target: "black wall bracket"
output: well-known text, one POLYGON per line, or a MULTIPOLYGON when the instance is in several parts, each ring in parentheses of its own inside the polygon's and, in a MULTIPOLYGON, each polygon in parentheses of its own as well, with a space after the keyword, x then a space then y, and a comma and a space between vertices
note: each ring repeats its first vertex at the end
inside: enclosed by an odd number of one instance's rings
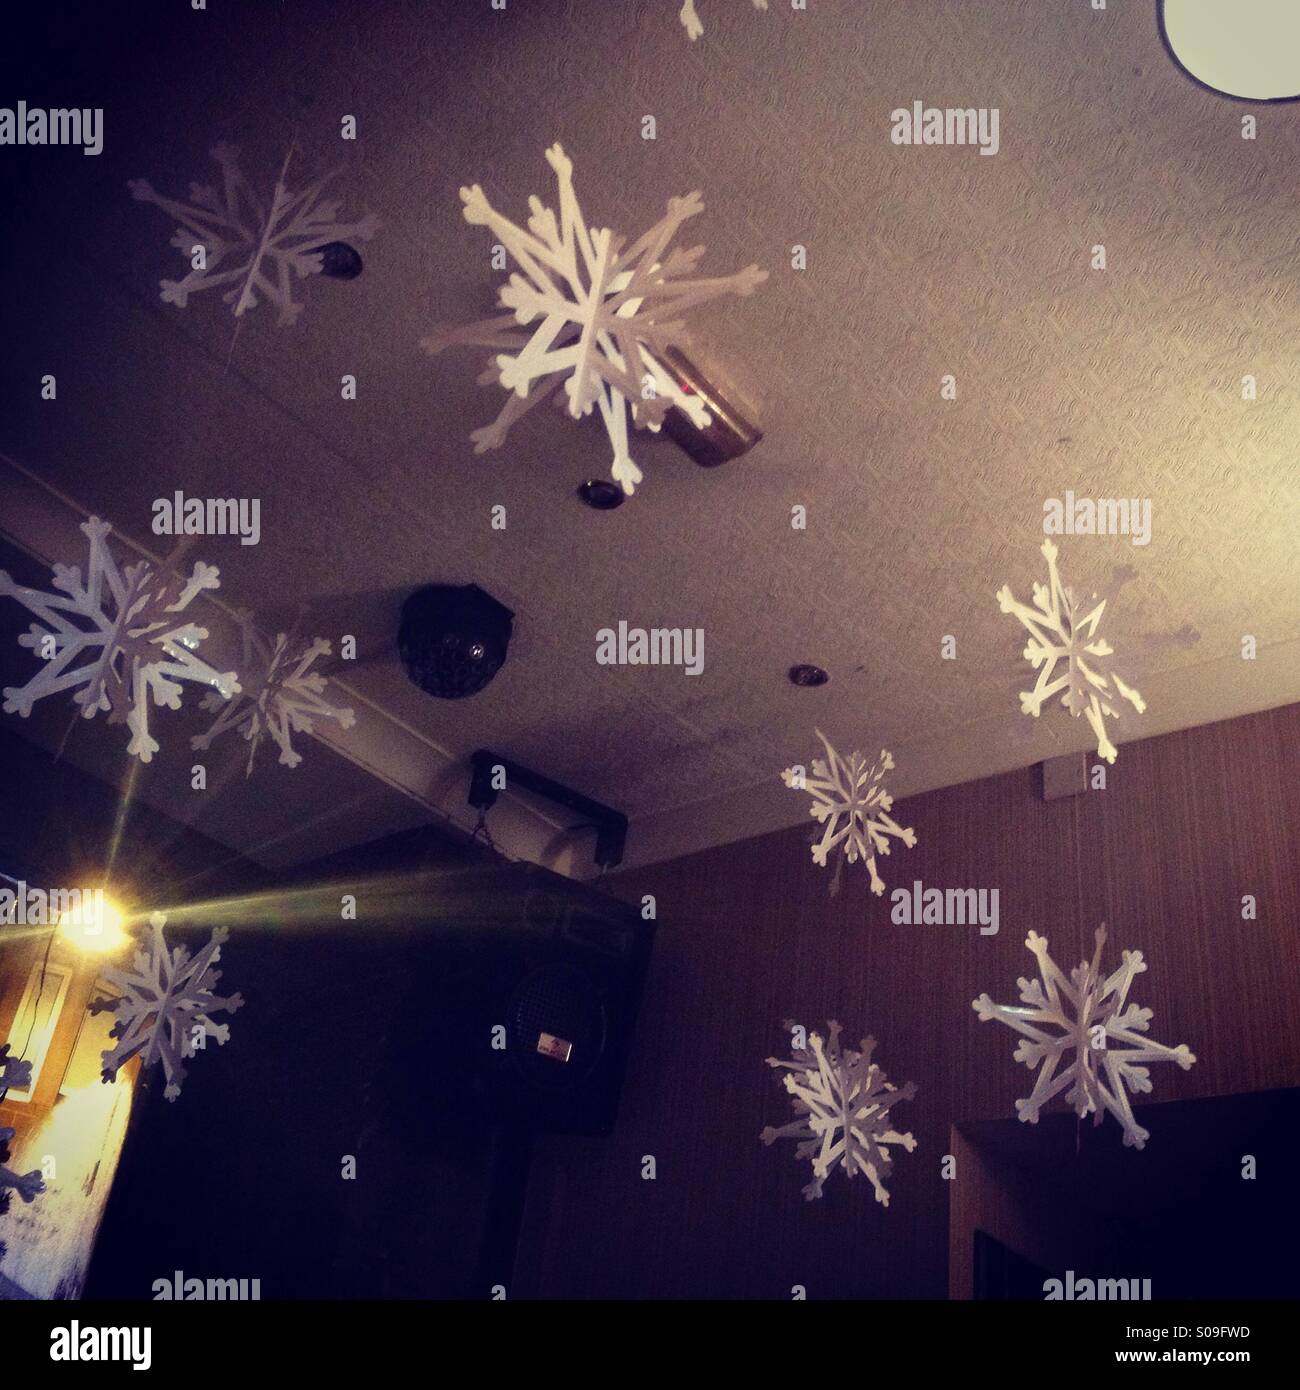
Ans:
POLYGON ((471 757, 472 772, 468 798, 469 804, 482 812, 493 806, 500 790, 493 786, 495 768, 503 770, 506 788, 519 788, 562 806, 580 816, 597 828, 594 861, 601 868, 616 867, 622 860, 629 820, 624 814, 589 798, 512 760, 485 749, 478 749, 471 757))

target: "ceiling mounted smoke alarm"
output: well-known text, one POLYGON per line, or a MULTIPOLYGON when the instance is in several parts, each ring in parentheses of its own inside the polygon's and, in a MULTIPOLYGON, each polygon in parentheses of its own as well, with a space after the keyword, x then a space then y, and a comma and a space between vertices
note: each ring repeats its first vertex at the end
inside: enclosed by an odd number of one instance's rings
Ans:
POLYGON ((430 585, 416 591, 403 604, 397 646, 408 676, 420 689, 437 698, 454 699, 473 695, 485 688, 505 661, 512 630, 513 612, 475 585, 430 585))

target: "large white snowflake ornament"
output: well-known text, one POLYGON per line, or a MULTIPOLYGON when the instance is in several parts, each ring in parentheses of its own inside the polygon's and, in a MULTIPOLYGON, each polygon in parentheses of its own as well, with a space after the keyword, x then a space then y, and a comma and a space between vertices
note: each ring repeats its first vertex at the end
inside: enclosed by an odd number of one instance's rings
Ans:
POLYGON ((460 188, 466 221, 489 228, 520 268, 499 291, 500 304, 511 312, 464 327, 440 325, 420 343, 431 355, 456 344, 508 349, 494 356, 479 382, 499 384, 512 393, 494 424, 471 432, 476 454, 502 446, 510 427, 537 402, 563 392, 569 414, 576 420, 598 408, 613 449, 612 476, 629 496, 644 476, 629 453, 628 414, 636 427, 658 431, 669 408, 677 405, 702 429, 711 419, 698 397, 683 393, 661 360, 666 349, 686 344, 682 311, 725 293, 748 295, 768 274, 752 265, 728 277, 695 280, 679 278, 693 270, 705 248, 667 249, 681 224, 704 209, 698 192, 669 200, 667 214, 629 249, 609 229, 589 228, 575 197, 571 161, 558 143, 545 152, 558 178, 560 217, 532 196, 527 232, 493 209, 478 185, 460 188))
POLYGON ((870 872, 872 893, 882 895, 886 886, 877 873, 875 855, 890 853, 889 836, 897 837, 909 848, 916 846, 915 831, 901 827, 889 814, 894 798, 882 788, 883 775, 895 767, 891 754, 883 749, 878 762, 868 764, 864 756, 856 751, 845 761, 819 730, 815 730, 827 753, 826 760, 814 759, 811 777, 800 767, 788 768, 781 773, 783 784, 795 790, 806 790, 812 798, 811 816, 826 827, 821 839, 812 846, 813 863, 825 868, 832 850, 843 844, 843 859, 838 861, 831 892, 836 893, 843 860, 852 864, 865 859, 870 872))
MULTIPOLYGON (((22 1176, 0 1162, 0 1197, 7 1197, 6 1189, 16 1191, 25 1203, 29 1203, 45 1190, 41 1169, 34 1170, 22 1176)), ((8 1127, 0 1127, 0 1157, 4 1157, 8 1144, 15 1136, 15 1129, 8 1127)))
POLYGON ((331 642, 320 637, 308 642, 292 634, 278 633, 272 644, 255 627, 250 612, 241 611, 235 615, 242 629, 244 663, 240 669, 242 692, 229 702, 213 691, 204 696, 200 707, 219 714, 206 733, 191 738, 193 750, 206 750, 222 733, 235 728, 250 743, 246 775, 251 775, 258 746, 263 736, 269 736, 280 749, 279 763, 294 769, 303 759, 291 744, 291 732, 313 733, 317 720, 335 720, 342 729, 351 728, 356 723, 353 709, 331 705, 324 697, 327 683, 324 675, 310 669, 318 657, 331 654, 331 642))
POLYGON ((135 954, 132 970, 105 967, 101 979, 122 992, 119 997, 95 1000, 90 1007, 92 1014, 112 1010, 118 1015, 111 1034, 119 1040, 115 1047, 102 1053, 104 1082, 113 1081, 122 1065, 139 1053, 144 1067, 161 1060, 166 1080, 165 1099, 175 1101, 187 1072, 182 1064, 211 1039, 220 1045, 229 1039, 229 1026, 212 1022, 211 1014, 223 1011, 232 1013, 244 1003, 240 994, 219 997, 213 991, 223 972, 213 969, 229 932, 224 927, 214 930, 207 944, 191 959, 186 947, 168 948, 164 937, 165 915, 156 912, 150 916, 151 939, 135 954))
POLYGON ((1014 615, 1031 634, 1023 655, 1039 673, 1033 691, 1020 692, 1022 712, 1037 718, 1044 703, 1059 691, 1064 691, 1061 702, 1075 718, 1085 713, 1098 741, 1098 756, 1114 764, 1117 750, 1108 738, 1103 716, 1119 717, 1115 696, 1128 700, 1140 714, 1147 708, 1139 692, 1129 686, 1113 671, 1105 672, 1099 659, 1113 655, 1113 647, 1095 635, 1106 605, 1095 594, 1086 602, 1061 584, 1057 564, 1058 549, 1049 538, 1040 548, 1048 563, 1049 585, 1033 584, 1033 608, 1016 600, 1006 585, 996 595, 1001 612, 1014 615), (1064 671, 1053 679, 1058 660, 1065 663, 1064 671))
POLYGON ((6 1091, 10 1089, 24 1089, 30 1085, 32 1066, 32 1062, 10 1056, 10 1044, 0 1045, 0 1100, 3 1100, 6 1091))
POLYGON ((285 182, 293 146, 288 150, 268 201, 259 195, 238 167, 238 148, 220 142, 210 152, 222 171, 222 188, 191 183, 189 203, 160 196, 146 179, 131 180, 128 185, 135 199, 154 203, 181 223, 170 243, 188 258, 192 267, 182 280, 161 280, 161 300, 185 308, 190 294, 229 285, 223 297, 238 318, 258 304, 261 293, 279 309, 279 325, 292 325, 304 307, 293 299, 291 282, 322 271, 321 247, 332 242, 371 239, 381 224, 372 213, 350 224, 338 221, 339 202, 320 202, 322 190, 338 171, 332 171, 293 194, 285 182))
MULTIPOLYGON (((893 1166, 886 1145, 900 1144, 910 1153, 917 1145, 911 1133, 898 1133, 892 1126, 890 1107, 915 1096, 916 1086, 910 1082, 900 1089, 888 1083, 881 1068, 870 1060, 876 1043, 870 1036, 861 1041, 860 1051, 839 1048, 840 1024, 831 1020, 826 1043, 817 1033, 808 1034, 806 1046, 792 1046, 792 1060, 767 1058, 768 1066, 786 1071, 783 1081, 799 1119, 779 1128, 767 1126, 759 1138, 767 1146, 781 1138, 798 1138, 794 1157, 812 1161, 813 1180, 802 1189, 806 1201, 821 1198, 823 1183, 838 1163, 849 1178, 864 1172, 874 1187, 876 1200, 887 1207, 890 1196, 883 1183, 893 1166)), ((787 1020, 785 1028, 797 1033, 796 1026, 787 1020)))
POLYGON ((86 719, 105 710, 111 723, 125 722, 132 734, 127 751, 147 764, 159 747, 148 730, 149 695, 158 707, 180 708, 183 680, 210 685, 225 698, 240 691, 236 672, 217 672, 194 652, 208 631, 181 616, 197 593, 219 588, 219 569, 197 561, 188 580, 171 565, 141 561, 120 570, 106 542, 112 527, 95 517, 80 526, 91 542, 85 583, 78 566, 54 565, 52 594, 18 585, 0 570, 0 595, 13 597, 41 619, 17 640, 44 658, 44 667, 24 686, 3 689, 3 711, 28 717, 36 700, 68 690, 86 719))
MULTIPOLYGON (((0 1127, 0 1213, 6 1209, 9 1191, 17 1191, 22 1200, 29 1203, 45 1189, 40 1169, 22 1175, 7 1167, 8 1144, 15 1136, 14 1128, 0 1127)), ((9 1044, 0 1045, 0 1101, 9 1089, 24 1089, 31 1085, 32 1062, 10 1056, 9 1044)))
POLYGON ((1123 1144, 1141 1150, 1150 1134, 1134 1120, 1127 1093, 1149 1093, 1152 1088, 1146 1061, 1174 1061, 1185 1071, 1197 1060, 1185 1043, 1173 1048, 1145 1038, 1153 1011, 1125 1002, 1133 977, 1147 968, 1140 952, 1123 951, 1121 966, 1106 978, 1099 971, 1106 934, 1104 925, 1096 931, 1094 958, 1072 970, 1068 979, 1048 954, 1048 941, 1031 931, 1025 945, 1037 958, 1041 980, 1018 979, 1022 1006, 993 1004, 986 992, 971 1003, 981 1021, 998 1020, 1022 1034, 1013 1060, 1039 1069, 1031 1095, 1015 1102, 1020 1121, 1036 1124, 1042 1107, 1063 1091, 1079 1119, 1092 1112, 1096 1126, 1108 1110, 1123 1127, 1123 1144), (1060 1071, 1061 1064, 1070 1053, 1073 1059, 1060 1071))
MULTIPOLYGON (((704 27, 696 11, 695 0, 684 0, 679 13, 679 18, 686 30, 688 36, 693 42, 704 33, 704 27)), ((766 11, 768 7, 768 0, 752 0, 753 8, 766 11)))

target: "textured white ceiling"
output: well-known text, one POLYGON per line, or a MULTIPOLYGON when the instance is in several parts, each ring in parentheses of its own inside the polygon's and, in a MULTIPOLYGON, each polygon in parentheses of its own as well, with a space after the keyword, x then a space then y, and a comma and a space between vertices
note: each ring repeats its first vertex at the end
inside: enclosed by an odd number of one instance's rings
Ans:
POLYGON ((0 151, 28 186, 18 248, 0 263, 10 381, 0 448, 145 544, 151 500, 171 492, 262 498, 262 544, 210 546, 227 598, 273 620, 308 602, 323 633, 361 633, 365 660, 347 679, 370 699, 454 754, 487 743, 631 814, 630 862, 799 820, 805 807, 775 782, 781 767, 811 755, 814 723, 841 745, 895 748, 900 791, 969 779, 1089 743, 1086 725, 1053 708, 1034 729, 1018 712, 1023 634, 993 600, 1004 581, 1023 597, 1041 573, 1042 501, 1064 493, 1152 499, 1154 539, 1064 538, 1065 580, 1095 588, 1134 568, 1103 628, 1151 710, 1115 726, 1116 742, 1300 699, 1300 474, 1295 463, 1300 106, 1235 104, 1195 86, 1161 48, 1154 3, 1076 0, 810 1, 807 11, 707 0, 704 38, 688 43, 673 0, 379 3, 355 6, 222 4, 147 31, 158 61, 106 98, 104 154, 0 151), (696 353, 767 431, 752 455, 716 470, 698 470, 666 440, 639 444, 647 481, 619 512, 596 515, 573 500, 574 484, 609 469, 600 425, 535 411, 497 454, 473 455, 468 432, 497 414, 500 393, 474 385, 482 353, 423 356, 416 343, 437 321, 481 318, 494 302, 489 235, 461 220, 458 186, 478 181, 498 208, 522 221, 529 193, 553 201, 544 147, 558 139, 574 159, 577 192, 592 220, 637 236, 672 196, 701 188, 706 208, 682 240, 706 243, 705 274, 756 262, 772 273, 752 298, 708 306, 699 316, 696 353), (337 190, 348 213, 374 211, 385 221, 356 283, 307 282, 303 318, 285 330, 263 306, 240 329, 212 294, 179 311, 158 301, 157 279, 179 272, 167 217, 127 195, 126 179, 143 176, 170 195, 215 177, 208 146, 233 139, 247 171, 273 175, 294 130, 310 167, 348 160, 337 190), (478 581, 517 612, 511 660, 482 697, 438 703, 407 684, 391 647, 400 596, 428 581, 478 581), (618 623, 705 628, 705 674, 596 665, 595 633, 618 623), (911 104, 1000 108, 1001 152, 891 144, 890 111, 911 104), (823 690, 793 690, 783 674, 793 661, 816 661, 832 673, 823 690), (58 373, 58 403, 38 401, 36 376, 58 373), (336 137, 343 113, 359 119, 355 147, 336 137), (342 373, 358 376, 359 400, 339 400, 342 373), (1259 639, 1259 662, 1239 659, 1242 634, 1259 639), (790 529, 792 505, 808 507, 808 531, 790 529), (957 637, 958 661, 939 660, 943 635, 957 637), (508 507, 507 531, 489 530, 495 503, 508 507), (1258 117, 1258 139, 1241 140, 1241 115, 1258 117), (957 376, 958 400, 939 398, 944 373, 957 376), (1258 378, 1259 399, 1241 400, 1242 375, 1258 378), (793 244, 808 247, 807 270, 790 269, 793 244), (1105 244, 1108 269, 1089 269, 1093 244, 1105 244))

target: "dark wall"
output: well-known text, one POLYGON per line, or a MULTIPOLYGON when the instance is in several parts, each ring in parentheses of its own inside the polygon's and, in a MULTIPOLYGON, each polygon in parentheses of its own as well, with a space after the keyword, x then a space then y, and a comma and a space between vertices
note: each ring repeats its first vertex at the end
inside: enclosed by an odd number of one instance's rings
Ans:
MULTIPOLYGON (((1155 1012, 1149 1035, 1167 1044, 1188 1043, 1199 1060, 1186 1074, 1171 1064, 1152 1065, 1155 1102, 1300 1085, 1300 878, 1295 847, 1300 815, 1300 705, 1124 746, 1103 790, 1047 804, 1038 797, 1036 768, 910 798, 894 809, 920 842, 879 861, 888 886, 999 887, 1000 934, 983 938, 971 927, 892 925, 889 897, 871 898, 864 875, 848 871, 839 897, 828 897, 830 872, 811 865, 807 830, 796 828, 625 875, 614 882, 627 898, 656 894, 660 925, 617 1133, 610 1141, 545 1140, 536 1151, 516 1293, 549 1297, 775 1297, 802 1283, 811 1297, 943 1297, 946 1291, 948 1186, 939 1175, 952 1123, 1010 1116, 1033 1082, 1030 1071, 1012 1060, 1016 1037, 1003 1025, 978 1021, 970 1002, 985 990, 999 1003, 1018 1002, 1017 977, 1035 973, 1024 936, 1035 928, 1065 970, 1091 954, 1094 929, 1105 920, 1112 969, 1122 949, 1141 949, 1148 963, 1130 997, 1155 1012), (819 1202, 801 1200, 810 1165, 795 1162, 790 1141, 765 1149, 758 1132, 789 1120, 788 1100, 763 1058, 787 1053, 784 1018, 815 1026, 837 1017, 853 1044, 868 1031, 880 1041, 876 1057, 896 1084, 914 1079, 918 1097, 895 1112, 920 1145, 912 1155, 896 1150, 889 1209, 876 1204, 866 1180, 834 1175, 819 1202), (1240 917, 1245 893, 1258 901, 1257 921, 1240 917), (640 1177, 645 1154, 656 1158, 655 1181, 640 1177)), ((1120 1129, 1109 1117, 1100 1129, 1082 1128, 1080 1146, 1120 1146, 1120 1129)), ((1167 1142, 1153 1114, 1145 1157, 1167 1142)))
MULTIPOLYGON (((511 1297, 786 1297, 795 1283, 815 1297, 942 1297, 946 1291, 948 1186, 938 1172, 951 1124, 1008 1117, 1032 1076, 1013 1062, 1010 1030, 978 1022, 969 1004, 981 991, 1014 1003, 1017 977, 1033 970, 1023 936, 1036 928, 1065 968, 1089 953, 1095 924, 1110 923, 1109 957, 1137 947, 1148 959, 1132 997, 1154 1011, 1153 1038, 1190 1044, 1199 1060, 1190 1072, 1153 1066, 1156 1102, 1300 1085, 1300 879, 1293 844, 1300 813, 1300 705, 1124 747, 1106 790, 1044 804, 1032 770, 911 798, 899 808, 920 842, 882 862, 888 884, 1000 888, 1000 934, 982 938, 974 928, 892 925, 888 904, 850 875, 837 899, 809 860, 807 832, 798 828, 614 879, 625 898, 658 897, 658 936, 615 1136, 537 1141, 523 1245, 511 1297), (866 1181, 832 1177, 821 1202, 802 1202, 807 1172, 786 1143, 764 1149, 757 1133, 788 1118, 786 1098, 762 1058, 785 1050, 783 1018, 814 1025, 838 1017, 850 1042, 871 1031, 891 1080, 917 1082, 918 1098, 897 1112, 920 1146, 896 1157, 888 1210, 875 1203, 866 1181), (1255 895, 1258 920, 1241 920, 1240 898, 1255 895), (656 1157, 656 1180, 641 1179, 643 1156, 656 1157)), ((92 1296, 149 1297, 152 1281, 180 1269, 193 1276, 261 1278, 264 1297, 483 1297, 483 1229, 513 1160, 484 1125, 421 1100, 410 1078, 445 1062, 401 1049, 409 1019, 436 1006, 438 936, 427 931, 439 876, 473 870, 477 857, 433 832, 388 841, 281 883, 138 805, 125 826, 121 863, 142 867, 169 903, 264 888, 276 892, 275 927, 234 926, 222 986, 245 993, 227 1045, 195 1058, 182 1098, 169 1106, 155 1087, 137 1111, 86 1292, 92 1296), (358 924, 340 922, 336 895, 302 898, 304 882, 366 882, 358 924), (357 1181, 340 1177, 346 1154, 357 1158, 357 1181)), ((118 798, 0 727, 0 767, 24 799, 2 799, 4 843, 34 866, 102 854, 118 798)), ((1081 1153, 1120 1142, 1111 1120, 1080 1135, 1081 1153)), ((1145 1156, 1163 1143, 1157 1112, 1145 1156)))

